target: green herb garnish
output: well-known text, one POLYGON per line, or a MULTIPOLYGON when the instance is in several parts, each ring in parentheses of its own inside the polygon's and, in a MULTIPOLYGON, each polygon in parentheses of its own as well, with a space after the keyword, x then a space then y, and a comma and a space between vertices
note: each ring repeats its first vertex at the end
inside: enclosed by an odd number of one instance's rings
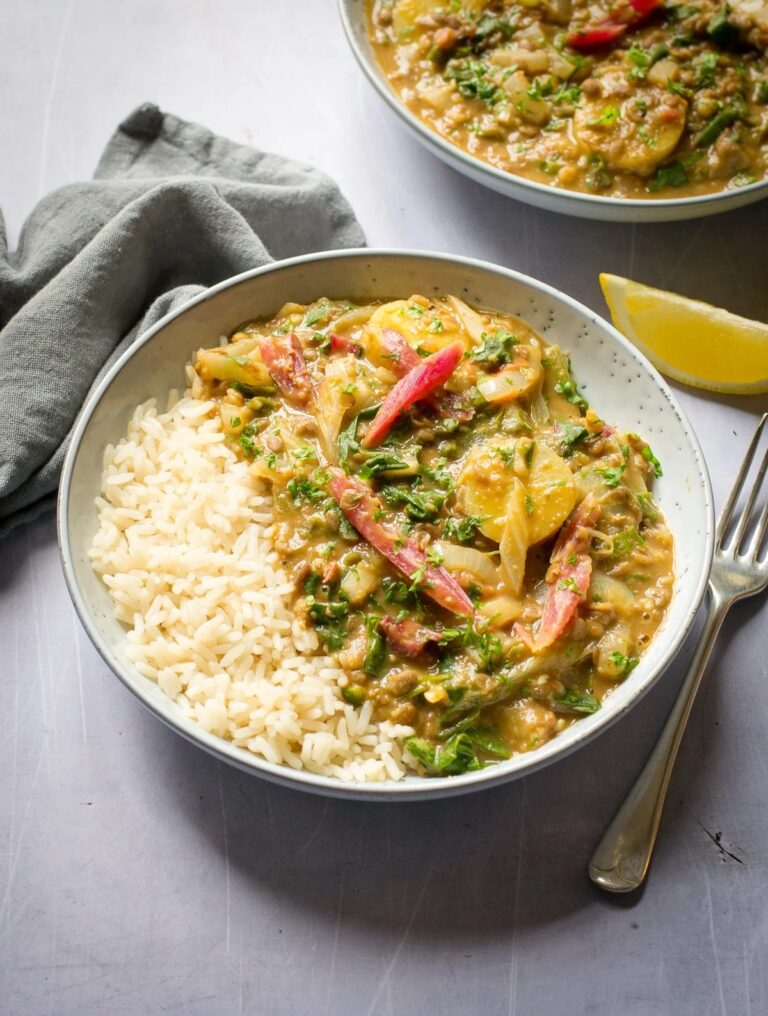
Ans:
POLYGON ((560 448, 561 454, 565 457, 570 457, 574 452, 574 446, 590 436, 587 428, 579 423, 575 423, 568 421, 562 420, 557 423, 558 430, 560 437, 560 448))
POLYGON ((639 533, 635 526, 626 529, 617 534, 613 538, 613 557, 623 557, 630 553, 635 547, 643 545, 645 541, 644 537, 639 533))
POLYGON ((617 488, 626 469, 626 464, 620 466, 603 469, 597 469, 596 472, 602 476, 606 487, 613 489, 617 488))
POLYGON ((491 334, 483 332, 481 336, 481 345, 473 352, 469 354, 471 358, 478 362, 487 364, 491 367, 498 367, 510 363, 514 357, 514 348, 519 342, 518 337, 505 329, 499 328, 491 334))
POLYGON ((443 534, 446 539, 453 540, 459 543, 468 543, 473 539, 482 525, 491 518, 489 516, 467 516, 459 519, 455 518, 450 518, 446 519, 443 529, 443 534))
POLYGON ((681 187, 688 183, 689 178, 686 168, 683 163, 678 160, 667 165, 658 168, 647 188, 650 192, 655 192, 668 187, 681 187))
POLYGON ((614 664, 618 676, 625 677, 640 663, 638 658, 627 656, 617 651, 610 654, 609 659, 614 664))
POLYGON ((594 713, 600 709, 600 701, 592 695, 572 688, 566 688, 561 694, 554 696, 554 701, 564 707, 572 711, 588 714, 594 713))
POLYGON ((403 486, 389 485, 383 488, 381 492, 385 500, 390 507, 402 507, 406 515, 412 520, 425 522, 434 520, 445 500, 448 494, 434 489, 415 490, 403 486))
POLYGON ((649 445, 645 445, 641 451, 642 456, 651 464, 655 476, 660 478, 663 474, 663 470, 660 462, 651 449, 649 445))
POLYGON ((380 675, 387 661, 387 652, 385 639, 378 626, 380 620, 379 616, 371 615, 366 618, 366 626, 368 637, 367 649, 362 668, 364 673, 369 676, 375 677, 380 675))
POLYGON ((564 396, 570 403, 574 405, 584 414, 589 407, 588 402, 579 391, 575 381, 571 378, 558 381, 554 386, 555 392, 564 396))

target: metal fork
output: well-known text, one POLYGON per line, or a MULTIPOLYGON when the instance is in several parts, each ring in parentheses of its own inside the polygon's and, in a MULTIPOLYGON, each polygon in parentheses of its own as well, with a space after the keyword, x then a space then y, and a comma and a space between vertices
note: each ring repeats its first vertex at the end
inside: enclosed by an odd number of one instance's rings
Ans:
POLYGON ((768 418, 766 412, 758 425, 717 525, 713 565, 710 577, 708 610, 700 642, 678 696, 657 742, 634 785, 595 850, 589 865, 589 875, 593 882, 609 892, 620 893, 632 891, 641 885, 648 872, 671 775, 693 702, 714 644, 728 610, 737 600, 760 593, 768 587, 768 553, 759 554, 768 529, 768 498, 761 511, 756 506, 768 465, 767 447, 738 520, 732 517, 760 443, 768 418), (732 520, 735 524, 728 536, 732 520))

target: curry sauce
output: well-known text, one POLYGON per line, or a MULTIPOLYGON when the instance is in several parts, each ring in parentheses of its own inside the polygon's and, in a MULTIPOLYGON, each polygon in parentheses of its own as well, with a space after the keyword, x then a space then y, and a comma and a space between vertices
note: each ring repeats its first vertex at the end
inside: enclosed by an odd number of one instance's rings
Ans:
POLYGON ((276 517, 274 543, 295 585, 295 611, 317 634, 343 670, 343 698, 354 706, 373 701, 377 717, 414 728, 406 747, 426 775, 452 775, 535 748, 601 705, 607 694, 630 675, 663 619, 673 588, 673 540, 649 489, 663 467, 642 437, 618 432, 587 403, 562 352, 517 317, 473 308, 453 296, 414 297, 360 306, 326 298, 311 305, 287 304, 272 319, 245 324, 221 347, 199 351, 195 366, 206 396, 215 398, 228 440, 272 493, 276 517))
POLYGON ((495 167, 547 185, 613 197, 640 198, 694 196, 747 185, 765 178, 768 147, 768 11, 762 0, 667 2, 660 0, 618 0, 616 4, 566 0, 375 0, 370 7, 370 30, 375 55, 393 90, 413 114, 452 144, 495 167))

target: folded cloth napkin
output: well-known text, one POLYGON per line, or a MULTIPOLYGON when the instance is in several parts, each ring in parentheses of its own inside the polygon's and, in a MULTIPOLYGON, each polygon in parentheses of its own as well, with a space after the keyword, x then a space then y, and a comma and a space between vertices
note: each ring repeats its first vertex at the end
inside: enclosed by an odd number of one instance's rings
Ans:
POLYGON ((350 206, 332 181, 312 167, 234 143, 146 103, 121 123, 99 162, 93 181, 65 186, 39 202, 24 226, 17 252, 8 254, 3 221, 0 214, 0 535, 52 505, 70 430, 90 388, 129 342, 180 303, 225 278, 281 258, 314 251, 360 246, 366 242, 350 206))

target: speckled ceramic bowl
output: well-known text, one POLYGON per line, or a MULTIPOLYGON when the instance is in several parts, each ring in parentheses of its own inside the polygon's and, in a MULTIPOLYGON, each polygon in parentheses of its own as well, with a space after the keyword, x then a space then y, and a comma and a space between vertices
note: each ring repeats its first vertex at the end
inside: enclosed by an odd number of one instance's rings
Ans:
POLYGON ((704 592, 712 556, 713 510, 709 478, 696 437, 668 387, 647 360, 606 322, 574 300, 526 276, 479 261, 429 253, 355 250, 298 257, 244 274, 208 290, 156 324, 124 353, 90 396, 78 420, 63 470, 58 513, 60 547, 67 584, 81 621, 101 656, 129 690, 170 727, 224 761, 284 784, 326 794, 370 799, 421 799, 477 790, 523 775, 570 753, 623 715, 656 681, 683 642, 704 592), (472 303, 521 316, 546 337, 570 351, 575 374, 587 398, 617 427, 643 433, 664 465, 664 475, 653 490, 676 539, 676 579, 673 599, 663 626, 629 678, 615 690, 598 713, 584 718, 540 749, 477 772, 445 779, 410 777, 399 783, 351 784, 271 764, 208 733, 186 718, 158 686, 138 673, 126 655, 126 632, 114 618, 108 592, 90 566, 87 552, 98 524, 94 501, 99 491, 104 446, 123 437, 134 407, 152 396, 163 402, 169 390, 183 385, 184 365, 194 350, 249 319, 273 314, 286 300, 308 303, 322 296, 358 300, 407 296, 413 293, 454 293, 472 303))
POLYGON ((681 198, 625 199, 571 191, 530 180, 499 169, 449 143, 410 111, 392 89, 376 60, 369 37, 367 16, 368 0, 338 0, 339 11, 348 41, 359 64, 373 87, 422 144, 450 166, 472 179, 504 195, 544 209, 585 218, 613 221, 634 222, 676 221, 703 217, 728 211, 768 197, 768 180, 763 180, 743 187, 700 196, 681 198))

